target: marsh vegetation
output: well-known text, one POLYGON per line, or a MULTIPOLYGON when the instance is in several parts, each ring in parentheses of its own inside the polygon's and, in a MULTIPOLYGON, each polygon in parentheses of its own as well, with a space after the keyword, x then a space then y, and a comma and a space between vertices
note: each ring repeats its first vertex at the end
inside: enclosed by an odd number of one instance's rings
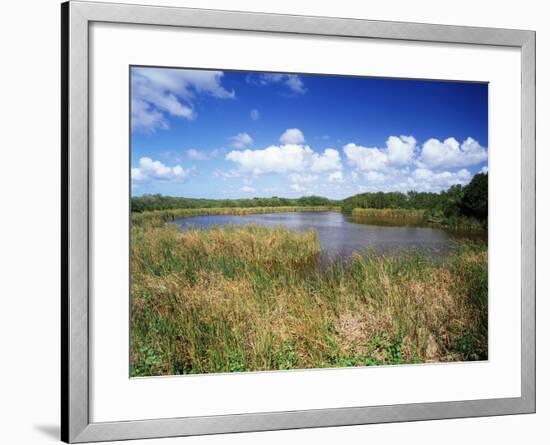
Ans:
MULTIPOLYGON (((322 253, 318 234, 315 230, 295 231, 282 226, 232 225, 181 228, 165 222, 182 216, 180 208, 177 213, 157 212, 133 215, 131 232, 131 283, 132 299, 131 322, 131 371, 134 376, 376 365, 487 359, 487 247, 485 243, 465 240, 453 241, 453 250, 441 257, 416 249, 409 249, 398 255, 382 254, 374 249, 359 249, 350 255, 333 257, 328 263, 320 261, 322 253)), ((216 214, 251 214, 251 209, 208 209, 216 214)))

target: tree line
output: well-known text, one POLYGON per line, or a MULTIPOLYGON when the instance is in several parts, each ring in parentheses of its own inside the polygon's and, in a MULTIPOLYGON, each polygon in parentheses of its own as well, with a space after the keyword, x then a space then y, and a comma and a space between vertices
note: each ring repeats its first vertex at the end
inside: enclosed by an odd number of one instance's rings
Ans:
POLYGON ((468 185, 464 186, 458 184, 452 186, 447 190, 439 193, 410 191, 405 193, 401 192, 369 192, 356 195, 340 200, 332 200, 319 196, 309 196, 298 198, 284 198, 280 197, 239 199, 199 199, 179 197, 165 196, 159 194, 131 197, 131 212, 138 212, 184 208, 247 207, 313 206, 341 206, 343 213, 351 213, 354 208, 394 209, 424 209, 428 218, 450 220, 463 217, 470 217, 486 223, 488 212, 488 173, 477 173, 468 185))
POLYGON ((180 209, 209 208, 259 207, 308 206, 340 206, 340 201, 331 200, 327 198, 318 196, 309 196, 298 198, 284 198, 278 197, 262 198, 240 199, 200 199, 168 196, 164 196, 159 194, 145 195, 131 198, 131 212, 140 212, 156 210, 180 209))
POLYGON ((358 194, 343 200, 341 205, 343 213, 350 213, 355 208, 396 209, 427 209, 426 216, 431 219, 450 219, 464 217, 474 218, 486 223, 488 215, 488 173, 477 173, 466 187, 459 184, 452 186, 448 189, 439 193, 410 191, 406 193, 398 192, 373 192, 358 194))

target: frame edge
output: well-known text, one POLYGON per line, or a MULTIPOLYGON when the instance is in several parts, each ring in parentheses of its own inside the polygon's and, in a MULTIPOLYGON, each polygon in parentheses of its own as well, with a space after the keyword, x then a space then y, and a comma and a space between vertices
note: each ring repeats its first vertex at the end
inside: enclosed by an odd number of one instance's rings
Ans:
POLYGON ((525 406, 526 413, 536 413, 536 264, 536 35, 534 31, 526 32, 526 37, 521 47, 521 77, 522 81, 521 90, 521 149, 522 163, 521 167, 522 231, 521 271, 522 287, 522 352, 521 375, 522 402, 525 406))
POLYGON ((67 443, 162 437, 353 425, 377 423, 532 413, 536 411, 535 390, 535 110, 535 32, 531 31, 372 21, 367 20, 208 10, 70 1, 61 4, 61 220, 61 369, 61 439, 67 443), (118 422, 89 423, 88 290, 88 216, 89 194, 88 185, 88 24, 92 21, 102 21, 205 28, 377 38, 521 47, 522 142, 522 329, 521 398, 434 403, 249 414, 224 416, 159 419, 118 422), (395 420, 395 415, 400 413, 401 419, 395 420), (300 24, 302 31, 294 30, 300 24), (283 29, 288 22, 289 30, 283 29))
POLYGON ((69 1, 61 4, 61 61, 62 67, 61 108, 62 112, 61 127, 62 174, 62 247, 62 280, 61 311, 62 321, 61 344, 62 383, 61 424, 61 440, 73 444, 89 424, 89 319, 89 260, 89 239, 88 125, 88 16, 77 2, 69 1))
POLYGON ((60 439, 66 443, 69 439, 69 430, 68 426, 70 422, 68 373, 69 365, 69 330, 68 307, 69 303, 68 282, 68 254, 69 250, 68 239, 68 220, 69 216, 68 209, 68 121, 69 117, 68 96, 68 84, 69 80, 68 65, 68 52, 69 2, 61 3, 60 11, 61 19, 61 121, 60 129, 61 135, 61 151, 60 155, 61 169, 61 186, 60 190, 61 206, 61 293, 61 397, 60 417, 61 421, 60 439))

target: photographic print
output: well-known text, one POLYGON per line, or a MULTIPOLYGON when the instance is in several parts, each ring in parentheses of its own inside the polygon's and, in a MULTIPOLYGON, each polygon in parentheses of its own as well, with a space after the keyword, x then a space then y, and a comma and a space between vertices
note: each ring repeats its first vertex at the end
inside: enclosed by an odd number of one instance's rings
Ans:
POLYGON ((475 361, 488 360, 488 83, 328 75, 132 66, 130 70, 130 294, 130 375, 134 377, 475 361))

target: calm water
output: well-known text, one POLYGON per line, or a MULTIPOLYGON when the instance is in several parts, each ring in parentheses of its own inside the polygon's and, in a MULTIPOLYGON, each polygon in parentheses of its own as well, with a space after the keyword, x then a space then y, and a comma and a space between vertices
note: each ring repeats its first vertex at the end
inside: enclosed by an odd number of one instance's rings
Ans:
POLYGON ((386 226, 354 222, 351 218, 340 213, 334 212, 291 212, 287 213, 275 213, 240 215, 216 215, 189 217, 173 221, 184 229, 191 227, 203 228, 228 224, 239 225, 254 224, 272 227, 280 225, 293 230, 304 231, 314 228, 317 232, 322 251, 329 256, 349 256, 352 252, 373 248, 380 252, 395 252, 403 249, 414 248, 434 254, 444 254, 450 249, 452 239, 456 236, 439 228, 404 226, 386 226))

